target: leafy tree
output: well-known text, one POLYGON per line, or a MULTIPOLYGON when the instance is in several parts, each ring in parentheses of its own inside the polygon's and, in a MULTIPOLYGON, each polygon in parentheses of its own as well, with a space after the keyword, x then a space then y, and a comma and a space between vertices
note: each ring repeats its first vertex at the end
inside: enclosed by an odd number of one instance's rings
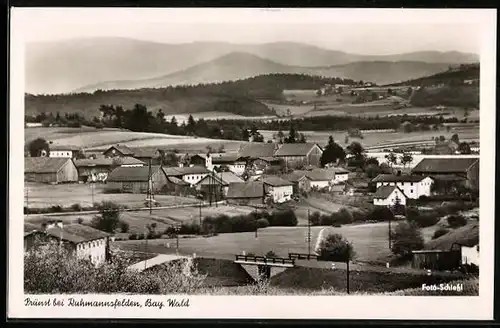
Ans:
POLYGON ((276 253, 272 251, 268 251, 265 255, 266 258, 276 258, 278 257, 276 253))
POLYGON ((357 159, 361 157, 362 157, 364 150, 363 146, 358 142, 354 141, 356 142, 352 142, 347 148, 347 149, 349 152, 351 154, 357 159))
POLYGON ((328 142, 328 143, 323 152, 321 156, 320 161, 321 166, 324 166, 331 163, 335 163, 339 160, 344 160, 345 158, 345 152, 343 148, 341 146, 334 142, 333 136, 330 136, 328 142))
POLYGON ((107 232, 112 233, 116 230, 120 222, 120 206, 114 202, 108 201, 102 201, 97 207, 100 214, 92 219, 92 226, 97 229, 107 232))
POLYGON ((299 138, 298 142, 301 143, 306 143, 306 138, 304 134, 302 133, 299 134, 299 138))
POLYGON ((424 245, 424 241, 420 231, 415 223, 405 222, 400 222, 396 227, 392 233, 392 252, 402 258, 407 258, 411 257, 412 251, 422 249, 424 245))
POLYGON ((376 176, 380 174, 381 171, 379 166, 374 164, 368 164, 368 166, 365 162, 365 166, 364 171, 367 177, 371 179, 375 178, 376 176))
POLYGON ((371 158, 367 158, 365 162, 366 165, 374 165, 378 166, 379 165, 379 161, 374 157, 369 157, 371 158))
POLYGON ((458 134, 454 133, 456 134, 453 134, 450 140, 454 142, 458 145, 460 143, 458 134))
POLYGON ((48 157, 49 151, 49 145, 47 141, 45 139, 41 138, 37 138, 29 143, 28 147, 29 151, 31 157, 38 157, 42 155, 42 154, 44 150, 48 157))
POLYGON ((442 142, 446 141, 446 140, 445 136, 441 135, 440 137, 439 135, 439 141, 442 142))
POLYGON ((347 241, 341 234, 331 234, 319 242, 319 246, 317 252, 320 258, 325 260, 341 262, 346 262, 351 260, 354 258, 355 254, 352 244, 347 241))
POLYGON ((295 129, 293 124, 291 124, 290 127, 289 133, 287 138, 285 138, 285 143, 296 143, 297 141, 297 133, 295 129))
POLYGON ((470 146, 467 142, 462 142, 459 144, 458 151, 462 154, 471 154, 472 152, 470 146))
POLYGON ((409 153, 403 153, 400 158, 400 161, 403 166, 406 167, 406 165, 411 163, 413 160, 413 156, 409 153))
POLYGON ((277 134, 278 141, 281 145, 283 143, 285 136, 282 130, 279 130, 277 134))

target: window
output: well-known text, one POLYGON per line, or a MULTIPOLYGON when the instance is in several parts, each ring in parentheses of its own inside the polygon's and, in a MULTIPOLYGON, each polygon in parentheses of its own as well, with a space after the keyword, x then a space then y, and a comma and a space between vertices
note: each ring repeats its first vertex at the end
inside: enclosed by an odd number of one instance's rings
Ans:
POLYGON ((411 188, 410 193, 413 193, 413 189, 412 190, 411 188))
POLYGON ((413 186, 413 182, 411 182, 410 185, 413 186))

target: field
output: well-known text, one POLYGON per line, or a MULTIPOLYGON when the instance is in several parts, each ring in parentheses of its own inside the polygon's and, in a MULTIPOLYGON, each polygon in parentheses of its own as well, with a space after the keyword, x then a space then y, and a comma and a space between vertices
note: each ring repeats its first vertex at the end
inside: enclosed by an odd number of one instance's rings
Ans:
MULTIPOLYGON (((275 116, 246 116, 225 112, 220 112, 213 111, 207 112, 195 113, 191 114, 195 120, 199 120, 201 118, 205 120, 225 119, 230 120, 239 120, 237 119, 246 120, 262 120, 276 118, 275 116)), ((166 115, 165 118, 169 122, 174 116, 179 124, 183 123, 183 122, 187 124, 188 119, 190 114, 174 114, 176 115, 166 115)))
MULTIPOLYGON (((93 205, 93 202, 112 201, 130 208, 144 207, 144 203, 146 196, 145 194, 136 194, 120 193, 116 194, 104 193, 104 185, 94 184, 94 192, 92 193, 91 185, 87 184, 64 184, 54 185, 25 182, 24 204, 29 203, 29 208, 39 208, 59 205, 63 207, 71 206, 76 203, 84 207, 93 205)), ((197 203, 198 201, 193 198, 169 196, 165 195, 154 195, 157 202, 162 206, 197 203)))
MULTIPOLYGON (((182 238, 179 242, 179 252, 187 255, 195 253, 200 256, 233 259, 235 254, 250 253, 258 255, 263 255, 272 250, 279 256, 287 257, 289 252, 307 253, 309 247, 306 241, 307 227, 269 227, 258 231, 258 238, 255 238, 255 232, 233 233, 226 233, 211 237, 182 238)), ((329 232, 340 233, 352 242, 357 255, 356 260, 370 262, 384 262, 390 254, 387 245, 387 223, 348 225, 338 228, 328 227, 329 232)), ((148 251, 156 253, 175 253, 174 239, 148 240, 148 251), (167 247, 169 242, 172 247, 167 247)), ((144 251, 145 245, 144 241, 119 241, 114 244, 121 249, 130 250, 144 251)), ((318 236, 323 227, 311 227, 312 241, 310 246, 314 248, 318 236)))

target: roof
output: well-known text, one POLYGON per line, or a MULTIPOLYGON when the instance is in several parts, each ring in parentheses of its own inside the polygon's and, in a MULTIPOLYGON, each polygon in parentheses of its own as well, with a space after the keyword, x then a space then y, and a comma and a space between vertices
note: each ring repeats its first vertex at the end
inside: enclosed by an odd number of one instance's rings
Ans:
POLYGON ((293 184, 292 182, 285 180, 277 176, 264 176, 259 179, 259 180, 266 184, 276 187, 283 186, 292 186, 293 184))
POLYGON ((326 170, 331 171, 332 171, 336 174, 349 174, 350 172, 350 171, 340 167, 331 167, 326 169, 326 170))
POLYGON ((425 177, 421 176, 411 175, 400 175, 384 174, 380 174, 371 181, 373 182, 419 182, 425 178, 425 177))
POLYGON ((417 173, 463 173, 467 172, 468 168, 475 163, 479 161, 479 158, 425 158, 417 164, 413 169, 412 172, 417 173))
POLYGON ((264 193, 263 182, 254 181, 253 182, 239 183, 230 183, 229 186, 226 198, 264 198, 264 193))
POLYGON ((77 243, 94 240, 106 237, 110 235, 102 231, 85 225, 77 224, 64 224, 62 230, 60 227, 56 226, 47 229, 46 233, 52 236, 59 238, 61 237, 61 231, 62 233, 62 239, 70 242, 77 243))
POLYGON ((124 155, 134 155, 134 151, 126 145, 116 144, 107 149, 104 153, 105 153, 111 149, 114 148, 118 151, 124 155))
POLYGON ((170 176, 166 178, 171 182, 177 185, 186 186, 190 184, 183 180, 173 176, 170 176))
POLYGON ((68 151, 77 151, 81 149, 81 147, 70 145, 64 145, 54 144, 50 144, 49 147, 50 151, 54 150, 55 151, 63 151, 61 150, 68 151))
POLYGON ((251 144, 244 145, 240 148, 239 155, 243 157, 257 158, 262 157, 273 157, 276 147, 277 146, 273 143, 249 143, 251 144))
POLYGON ((374 198, 381 199, 385 199, 395 190, 393 189, 398 189, 404 196, 404 192, 403 192, 396 186, 381 186, 383 187, 379 187, 374 195, 374 198))
POLYGON ((206 176, 197 183, 197 185, 213 185, 217 184, 226 185, 229 183, 225 183, 218 175, 214 174, 210 174, 206 176))
POLYGON ((429 176, 435 180, 444 181, 465 181, 466 179, 466 178, 459 176, 458 176, 454 174, 448 175, 444 174, 446 175, 435 175, 429 176))
POLYGON ((240 183, 245 181, 233 173, 231 172, 219 172, 221 173, 217 173, 216 176, 221 178, 225 183, 240 183))
POLYGON ((334 179, 335 173, 324 169, 317 169, 310 171, 306 172, 306 177, 313 181, 329 181, 333 179, 334 179))
POLYGON ((212 163, 229 163, 234 162, 239 160, 243 161, 243 157, 236 153, 234 154, 230 154, 216 155, 212 156, 212 163))
MULTIPOLYGON (((145 182, 149 181, 149 166, 132 167, 128 167, 120 166, 111 171, 108 176, 107 181, 110 182, 133 181, 145 182)), ((151 167, 151 172, 156 172, 161 167, 156 165, 151 167)))
POLYGON ((295 182, 299 181, 302 177, 306 176, 306 175, 308 171, 300 170, 295 170, 287 175, 286 174, 286 179, 289 181, 295 182))
POLYGON ((274 155, 279 157, 282 156, 305 156, 310 152, 312 148, 316 146, 320 148, 321 149, 317 144, 311 143, 295 143, 291 144, 285 144, 281 145, 279 149, 276 151, 274 155))
POLYGON ((450 231, 446 234, 438 238, 429 241, 424 248, 429 249, 450 250, 454 243, 465 246, 470 247, 474 246, 479 244, 479 223, 474 222, 450 231))
POLYGON ((24 166, 24 173, 56 173, 69 161, 73 163, 71 159, 67 158, 62 158, 40 157, 25 157, 24 166))
POLYGON ((145 165, 146 163, 135 158, 131 157, 124 157, 123 158, 119 158, 115 159, 111 158, 84 159, 75 160, 74 162, 76 167, 82 167, 103 166, 112 166, 113 164, 120 165, 138 165, 140 164, 145 165))
POLYGON ((182 176, 190 174, 207 174, 211 172, 205 167, 203 166, 198 166, 194 165, 196 166, 175 167, 162 167, 165 172, 167 176, 182 176))
POLYGON ((271 157, 261 156, 263 157, 258 157, 258 159, 259 159, 266 162, 276 162, 281 160, 280 158, 272 156, 271 157))
POLYGON ((151 158, 157 157, 156 156, 156 152, 159 150, 155 149, 149 149, 137 148, 133 148, 135 149, 131 149, 134 157, 151 158))

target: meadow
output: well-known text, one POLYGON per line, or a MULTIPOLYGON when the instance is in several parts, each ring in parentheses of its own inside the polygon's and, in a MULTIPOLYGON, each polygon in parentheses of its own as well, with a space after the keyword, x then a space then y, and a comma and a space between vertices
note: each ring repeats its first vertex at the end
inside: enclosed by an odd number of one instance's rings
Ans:
MULTIPOLYGON (((78 204, 83 207, 92 206, 94 202, 111 201, 132 208, 144 207, 144 203, 146 196, 145 194, 115 193, 104 193, 105 185, 99 184, 89 185, 91 184, 61 184, 55 185, 27 182, 25 182, 24 201, 25 206, 28 204, 30 208, 41 208, 55 206, 67 207, 74 204, 78 204)), ((161 206, 165 206, 197 203, 198 201, 193 198, 164 195, 155 195, 155 199, 161 206)))
MULTIPOLYGON (((231 233, 226 233, 210 237, 203 237, 181 238, 179 242, 179 253, 189 255, 194 253, 198 256, 233 259, 235 254, 252 253, 259 255, 263 255, 270 251, 275 252, 278 256, 287 257, 289 252, 302 253, 308 253, 308 245, 306 241, 307 227, 269 227, 258 230, 256 239, 255 232, 231 233)), ((325 229, 329 232, 341 234, 351 242, 357 254, 356 260, 361 262, 384 263, 390 254, 387 243, 388 223, 375 223, 373 224, 347 225, 337 228, 311 227, 312 242, 311 249, 313 249, 321 229, 325 229)), ((148 251, 160 254, 176 252, 175 245, 175 239, 154 239, 148 241, 148 251)), ((117 247, 124 250, 144 251, 146 246, 144 240, 132 240, 128 241, 118 241, 113 244, 117 247)))

